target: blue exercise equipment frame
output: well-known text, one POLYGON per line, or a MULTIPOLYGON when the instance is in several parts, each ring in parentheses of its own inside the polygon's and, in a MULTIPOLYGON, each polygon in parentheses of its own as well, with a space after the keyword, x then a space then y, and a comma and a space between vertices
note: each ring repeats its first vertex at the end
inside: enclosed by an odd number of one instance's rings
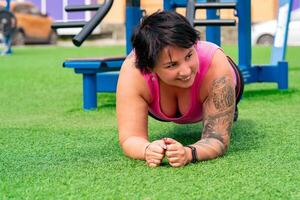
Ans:
MULTIPOLYGON (((242 72, 245 83, 268 82, 273 82, 278 84, 278 89, 283 90, 288 88, 288 64, 285 60, 285 55, 290 15, 292 4, 292 0, 279 0, 279 9, 277 30, 271 56, 270 64, 262 65, 252 65, 251 60, 251 0, 241 0, 231 1, 223 0, 222 3, 236 3, 236 15, 239 21, 238 26, 238 66, 242 72)), ((96 59, 70 60, 65 61, 63 67, 74 69, 75 73, 83 75, 83 110, 92 110, 97 109, 97 92, 115 92, 118 78, 119 70, 125 58, 96 59)), ((132 48, 130 39, 135 26, 138 24, 142 16, 142 12, 139 0, 127 1, 126 10, 126 53, 129 54, 132 48)), ((206 29, 207 40, 215 43, 221 46, 220 35, 220 26, 213 25, 206 29)), ((178 7, 186 7, 189 0, 164 0, 164 10, 173 10, 178 7)), ((207 19, 220 19, 216 13, 216 9, 207 9, 207 19)), ((84 35, 79 41, 73 43, 79 46, 88 35, 84 35)), ((112 3, 112 0, 106 0, 103 4, 112 3)), ((196 3, 202 3, 207 2, 202 0, 197 0, 196 3)), ((101 20, 93 20, 99 24, 101 20)), ((75 38, 81 35, 83 33, 79 33, 75 38)))

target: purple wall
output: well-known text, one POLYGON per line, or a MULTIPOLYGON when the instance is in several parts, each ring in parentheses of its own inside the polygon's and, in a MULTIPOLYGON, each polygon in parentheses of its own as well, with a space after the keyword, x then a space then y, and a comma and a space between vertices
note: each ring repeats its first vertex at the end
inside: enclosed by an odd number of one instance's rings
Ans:
MULTIPOLYGON (((85 15, 84 12, 71 12, 73 13, 68 13, 68 19, 73 20, 80 20, 85 19, 85 15)), ((85 4, 85 0, 68 0, 68 5, 83 5, 85 4)), ((91 4, 97 4, 97 0, 91 0, 91 4)))
POLYGON ((58 20, 62 20, 63 18, 63 9, 64 9, 62 4, 62 0, 50 0, 52 1, 47 0, 46 3, 46 10, 48 11, 46 11, 48 15, 52 17, 53 19, 58 20))
MULTIPOLYGON (((46 0, 46 13, 54 19, 57 20, 63 20, 63 12, 64 10, 63 5, 63 1, 61 0, 46 0)), ((70 20, 85 20, 85 16, 84 12, 74 12, 70 13, 71 12, 67 13, 67 19, 70 20)), ((68 0, 68 5, 83 5, 85 4, 85 0, 68 0)), ((41 0, 25 0, 34 4, 41 10, 41 0)), ((92 5, 93 4, 97 4, 97 0, 91 0, 92 5)))
MULTIPOLYGON (((63 9, 62 0, 47 0, 46 3, 46 13, 54 19, 57 20, 61 20, 63 17, 63 9)), ((25 0, 34 4, 41 10, 41 0, 25 0)))
POLYGON ((293 5, 292 10, 299 9, 300 7, 300 0, 293 0, 293 5))
MULTIPOLYGON (((68 15, 68 19, 72 20, 85 19, 85 16, 83 12, 69 12, 68 15)), ((68 5, 83 5, 85 4, 85 0, 68 0, 68 5)))

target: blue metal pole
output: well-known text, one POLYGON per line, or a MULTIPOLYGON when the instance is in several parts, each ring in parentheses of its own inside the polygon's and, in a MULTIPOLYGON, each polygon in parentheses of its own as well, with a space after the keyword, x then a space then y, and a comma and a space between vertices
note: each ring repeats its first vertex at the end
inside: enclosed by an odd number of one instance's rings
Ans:
POLYGON ((6 10, 9 11, 10 9, 10 0, 6 0, 7 4, 6 5, 6 10))
POLYGON ((163 2, 163 6, 164 10, 170 11, 174 9, 173 8, 171 0, 164 0, 163 2))
POLYGON ((83 74, 83 106, 84 110, 90 110, 97 109, 97 97, 96 74, 83 74))
POLYGON ((239 19, 238 26, 238 47, 239 67, 242 71, 243 70, 251 67, 251 58, 252 54, 251 43, 251 0, 238 0, 237 3, 237 14, 239 19))
POLYGON ((277 81, 278 85, 278 89, 280 90, 284 90, 288 89, 288 63, 285 61, 279 61, 278 64, 278 71, 277 73, 278 77, 277 81))
POLYGON ((139 2, 135 3, 137 4, 127 5, 126 6, 126 51, 127 55, 131 52, 132 48, 131 37, 134 31, 134 29, 140 22, 140 20, 142 16, 142 12, 140 8, 139 2))
MULTIPOLYGON (((219 46, 221 46, 221 30, 220 26, 213 27, 211 26, 207 26, 206 29, 206 40, 214 43, 218 45, 219 46)), ((217 15, 217 10, 215 9, 207 9, 206 13, 207 17, 207 19, 220 19, 220 17, 221 16, 217 15)))

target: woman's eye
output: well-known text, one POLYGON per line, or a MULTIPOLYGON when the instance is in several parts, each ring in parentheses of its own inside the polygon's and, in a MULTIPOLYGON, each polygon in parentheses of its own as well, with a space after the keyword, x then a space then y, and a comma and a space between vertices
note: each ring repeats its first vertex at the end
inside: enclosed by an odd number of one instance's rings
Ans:
POLYGON ((167 68, 171 68, 176 66, 176 63, 173 63, 169 65, 168 64, 167 68))
POLYGON ((186 56, 186 59, 189 60, 192 56, 192 54, 190 54, 186 56))

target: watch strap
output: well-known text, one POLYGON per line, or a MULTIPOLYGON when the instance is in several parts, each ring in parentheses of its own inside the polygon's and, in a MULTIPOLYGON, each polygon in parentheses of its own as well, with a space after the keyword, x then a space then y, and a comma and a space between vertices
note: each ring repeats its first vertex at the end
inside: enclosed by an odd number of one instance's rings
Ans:
POLYGON ((190 162, 194 163, 198 161, 197 156, 197 151, 195 147, 193 146, 187 145, 189 146, 185 146, 191 149, 192 155, 192 161, 190 162))

